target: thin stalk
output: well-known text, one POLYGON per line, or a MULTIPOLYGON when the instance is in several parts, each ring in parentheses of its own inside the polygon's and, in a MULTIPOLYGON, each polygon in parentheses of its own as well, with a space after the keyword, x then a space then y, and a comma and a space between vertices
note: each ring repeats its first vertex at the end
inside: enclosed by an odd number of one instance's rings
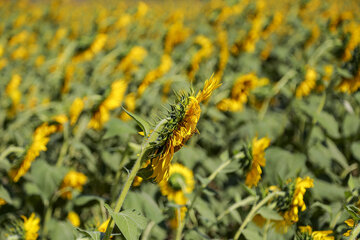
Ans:
POLYGON ((274 197, 279 195, 283 195, 286 193, 282 192, 273 192, 267 196, 256 205, 253 206, 253 207, 236 233, 234 237, 234 240, 240 239, 239 238, 240 236, 243 231, 247 225, 253 218, 259 209, 274 197))
POLYGON ((217 217, 217 221, 219 221, 225 216, 236 209, 240 207, 248 205, 250 203, 255 201, 256 199, 256 197, 254 196, 250 196, 240 201, 235 203, 229 207, 229 208, 224 211, 217 217))
POLYGON ((267 97, 262 106, 259 113, 259 118, 261 121, 264 117, 268 109, 271 99, 279 93, 279 92, 286 84, 291 78, 295 76, 297 72, 295 70, 291 69, 273 86, 272 93, 269 97, 267 97))
POLYGON ((12 146, 10 146, 4 150, 0 155, 0 162, 4 160, 6 156, 7 156, 11 153, 16 152, 23 152, 24 150, 24 148, 12 146))
MULTIPOLYGON (((144 154, 144 148, 143 148, 141 153, 137 160, 136 161, 130 173, 118 199, 115 207, 114 212, 117 213, 119 212, 122 206, 126 196, 132 184, 135 177, 141 166, 142 159, 144 154)), ((105 233, 104 240, 109 240, 111 234, 115 225, 115 223, 111 217, 105 233)))
POLYGON ((263 236, 263 240, 266 240, 267 238, 268 232, 270 227, 270 223, 271 223, 270 219, 267 219, 266 222, 263 236))
POLYGON ((358 224, 352 231, 351 235, 349 239, 350 240, 356 240, 360 232, 360 224, 358 224))
POLYGON ((43 240, 47 238, 46 237, 48 230, 48 223, 51 217, 51 215, 52 209, 51 204, 49 204, 46 209, 44 220, 43 231, 42 230, 42 235, 41 239, 43 240))
POLYGON ((60 150, 60 152, 56 165, 58 167, 62 165, 64 158, 68 150, 69 142, 69 125, 70 124, 66 123, 63 125, 64 131, 63 129, 64 141, 60 150))
POLYGON ((150 221, 146 228, 145 229, 143 234, 141 238, 141 240, 147 240, 149 237, 151 231, 155 224, 155 222, 154 221, 150 221))
POLYGON ((196 200, 201 194, 202 192, 210 182, 214 179, 215 179, 216 175, 228 165, 231 163, 231 160, 227 160, 218 167, 206 180, 197 191, 191 202, 191 203, 188 209, 187 210, 184 220, 180 222, 176 233, 176 240, 180 240, 181 238, 182 232, 185 225, 186 219, 190 210, 192 209, 196 200))

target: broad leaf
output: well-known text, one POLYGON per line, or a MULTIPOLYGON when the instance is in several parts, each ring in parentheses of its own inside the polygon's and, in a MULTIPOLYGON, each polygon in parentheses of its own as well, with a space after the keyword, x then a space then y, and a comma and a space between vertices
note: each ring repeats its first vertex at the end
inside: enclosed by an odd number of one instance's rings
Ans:
POLYGON ((116 214, 109 206, 105 204, 106 209, 107 209, 114 220, 116 225, 127 240, 135 240, 139 239, 141 232, 146 226, 147 222, 147 219, 134 209, 135 210, 125 210, 116 214))

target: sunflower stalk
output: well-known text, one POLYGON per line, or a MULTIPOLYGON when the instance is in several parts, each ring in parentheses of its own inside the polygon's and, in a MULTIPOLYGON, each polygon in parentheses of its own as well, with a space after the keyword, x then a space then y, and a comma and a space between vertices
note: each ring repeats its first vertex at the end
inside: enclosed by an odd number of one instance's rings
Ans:
POLYGON ((180 221, 180 223, 176 233, 176 240, 180 240, 181 238, 182 232, 185 225, 186 219, 187 218, 190 211, 193 207, 195 202, 202 192, 212 180, 214 180, 218 173, 220 173, 225 167, 231 163, 231 160, 228 160, 223 163, 208 177, 205 180, 195 194, 187 211, 185 217, 183 221, 180 221))
POLYGON ((270 201, 273 197, 278 196, 285 196, 285 192, 277 191, 279 192, 274 192, 270 194, 262 200, 257 204, 253 206, 251 210, 245 219, 236 233, 234 237, 234 240, 240 239, 239 238, 240 236, 243 231, 247 225, 253 218, 259 209, 264 205, 270 201))
MULTIPOLYGON (((140 169, 142 164, 148 157, 153 148, 151 144, 158 136, 158 132, 168 120, 164 119, 165 120, 160 121, 153 132, 149 137, 145 134, 145 140, 142 146, 141 151, 126 181, 118 199, 115 206, 114 212, 116 213, 120 212, 122 206, 124 202, 128 192, 137 174, 140 169)), ((111 234, 114 228, 115 224, 112 217, 110 217, 110 220, 105 233, 103 240, 109 240, 111 234)), ((144 129, 144 133, 148 133, 148 130, 144 129)))

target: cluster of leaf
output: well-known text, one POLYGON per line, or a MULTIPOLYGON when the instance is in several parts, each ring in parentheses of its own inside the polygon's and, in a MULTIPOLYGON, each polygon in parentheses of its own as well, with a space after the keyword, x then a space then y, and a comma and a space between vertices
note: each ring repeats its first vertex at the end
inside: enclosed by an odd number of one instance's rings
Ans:
MULTIPOLYGON (((250 196, 264 195, 268 186, 280 184, 290 178, 309 176, 314 180, 314 187, 305 194, 307 210, 299 214, 299 221, 285 234, 278 233, 271 227, 266 230, 251 222, 243 231, 243 239, 290 239, 294 237, 298 226, 308 225, 317 230, 331 229, 339 239, 344 231, 344 220, 351 218, 359 220, 357 187, 360 183, 359 173, 360 149, 360 92, 342 93, 335 88, 345 78, 355 78, 359 67, 359 51, 352 51, 353 59, 345 62, 342 58, 350 37, 345 28, 348 22, 360 23, 357 14, 359 7, 354 0, 345 1, 342 6, 350 8, 353 18, 340 21, 334 33, 328 29, 332 20, 325 14, 328 10, 334 17, 346 12, 330 0, 326 3, 316 0, 294 3, 290 1, 268 1, 262 10, 264 30, 273 18, 276 9, 283 14, 283 22, 267 39, 258 38, 254 52, 231 53, 231 48, 252 26, 252 17, 259 1, 244 4, 244 11, 229 16, 219 27, 216 18, 239 2, 234 0, 214 4, 210 2, 180 3, 174 7, 169 3, 149 3, 144 17, 135 17, 143 5, 110 3, 106 6, 95 2, 83 3, 75 1, 46 3, 15 1, 0 3, 0 64, 3 59, 8 63, 0 69, 0 196, 7 204, 0 206, 0 233, 7 233, 9 220, 18 222, 21 215, 29 216, 34 211, 41 220, 40 237, 51 239, 71 239, 85 235, 93 239, 101 239, 97 227, 111 215, 119 229, 112 239, 137 239, 143 233, 148 239, 173 239, 176 233, 168 225, 175 205, 162 196, 156 183, 144 182, 128 194, 121 213, 114 213, 111 209, 141 148, 141 139, 135 121, 126 121, 118 118, 123 111, 120 107, 111 112, 110 120, 98 131, 88 128, 88 122, 109 90, 112 82, 129 76, 115 68, 134 46, 142 46, 148 51, 147 55, 131 74, 126 94, 135 93, 147 73, 159 66, 167 33, 172 20, 178 18, 192 31, 185 41, 175 46, 170 55, 173 63, 169 72, 155 81, 136 102, 134 112, 156 122, 165 107, 170 108, 163 99, 173 102, 176 96, 164 91, 166 84, 171 83, 171 89, 175 92, 200 89, 204 82, 219 66, 220 47, 216 40, 220 28, 226 31, 229 56, 221 81, 222 85, 203 108, 198 127, 200 135, 194 135, 184 148, 176 153, 172 162, 179 162, 193 170, 197 182, 195 190, 188 198, 192 200, 195 194, 199 195, 188 213, 183 239, 231 239, 251 209, 252 201, 245 201, 250 196), (55 115, 68 114, 71 103, 76 97, 87 97, 86 105, 75 126, 65 123, 62 130, 51 135, 47 148, 33 163, 28 173, 15 184, 7 173, 23 156, 31 142, 32 133, 42 122, 50 122, 55 115), (260 183, 255 190, 244 185, 245 174, 238 154, 255 136, 271 138, 271 145, 266 151, 266 162, 260 183), (241 112, 222 112, 215 105, 229 95, 237 77, 250 72, 270 80, 268 85, 254 89, 241 112), (211 40, 214 50, 210 57, 202 61, 194 79, 187 79, 192 58, 199 48, 194 42, 197 35, 203 35, 211 40), (66 173, 71 169, 84 173, 88 179, 81 192, 73 190, 71 200, 62 199, 60 187, 66 173), (318 73, 317 85, 326 85, 323 90, 313 90, 310 95, 300 99, 295 97, 295 90, 303 80, 308 64, 318 73), (22 95, 19 107, 15 115, 9 114, 13 103, 5 90, 13 74, 18 74, 23 78, 18 88, 22 95), (75 62, 74 58, 89 49, 99 33, 107 35, 106 45, 89 60, 75 62), (77 232, 67 219, 67 215, 72 210, 80 216, 81 224, 77 232), (334 71, 329 82, 322 80, 324 65, 333 65, 334 71), (68 92, 62 92, 70 65, 75 65, 68 92), (9 42, 21 32, 28 32, 27 40, 14 45, 9 42), (320 35, 308 46, 313 24, 320 28, 320 35), (209 183, 207 179, 221 164, 231 162, 209 183), (120 28, 116 28, 119 18, 131 16, 131 22, 120 28), (26 48, 27 56, 18 58, 12 55, 20 47, 26 48), (261 55, 268 42, 273 46, 266 60, 261 55), (63 29, 67 33, 52 44, 63 29), (45 58, 43 64, 37 65, 39 57, 45 58)), ((273 205, 260 208, 258 213, 267 219, 282 220, 273 205)))

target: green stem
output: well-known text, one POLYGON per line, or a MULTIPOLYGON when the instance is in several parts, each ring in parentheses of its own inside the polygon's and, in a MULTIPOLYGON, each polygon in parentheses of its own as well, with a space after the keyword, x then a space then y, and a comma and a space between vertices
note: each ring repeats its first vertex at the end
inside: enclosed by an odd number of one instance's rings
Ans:
MULTIPOLYGON (((114 212, 117 213, 119 212, 122 206, 128 192, 132 184, 135 177, 141 166, 142 160, 144 153, 144 149, 146 148, 143 148, 131 171, 124 186, 118 199, 115 207, 114 212)), ((103 240, 109 240, 111 234, 115 225, 115 223, 111 217, 104 236, 103 240)))
POLYGON ((47 238, 46 237, 48 231, 47 226, 48 228, 48 223, 51 217, 51 215, 52 209, 51 204, 49 204, 46 209, 44 220, 42 235, 41 239, 43 240, 47 238))
POLYGON ((179 226, 176 233, 176 240, 180 240, 181 238, 182 232, 185 225, 186 219, 190 210, 192 209, 196 200, 201 194, 202 192, 213 179, 215 179, 216 175, 228 165, 231 163, 231 160, 227 160, 218 167, 206 180, 197 191, 191 202, 191 203, 188 209, 187 210, 184 220, 180 222, 179 226))
POLYGON ((64 130, 63 128, 64 137, 64 141, 60 150, 60 153, 57 161, 56 166, 59 167, 62 165, 63 161, 68 149, 69 143, 69 124, 67 123, 66 122, 63 126, 64 130))
POLYGON ((291 69, 275 84, 272 90, 272 94, 268 97, 266 99, 260 110, 259 114, 259 118, 261 121, 264 117, 267 111, 269 105, 272 98, 278 94, 282 87, 286 85, 286 84, 291 78, 295 76, 297 72, 295 70, 291 69))
POLYGON ((253 206, 253 207, 236 233, 234 237, 234 240, 240 239, 239 238, 240 236, 243 231, 247 225, 253 218, 259 209, 274 197, 279 195, 283 195, 286 193, 282 192, 273 192, 267 196, 256 205, 253 206))
POLYGON ((229 208, 224 211, 217 217, 217 221, 219 221, 225 216, 236 209, 240 207, 245 206, 252 202, 256 200, 256 197, 252 196, 250 196, 240 201, 235 203, 229 207, 229 208))
POLYGON ((17 152, 23 152, 24 150, 24 148, 12 146, 10 146, 4 150, 0 155, 0 162, 4 160, 6 156, 10 154, 10 153, 17 152))
POLYGON ((360 224, 358 224, 352 231, 351 235, 349 239, 350 240, 356 240, 360 232, 360 224))
POLYGON ((142 236, 141 240, 145 240, 149 239, 149 236, 152 229, 155 225, 156 223, 154 221, 150 221, 145 230, 144 231, 144 232, 142 236))

